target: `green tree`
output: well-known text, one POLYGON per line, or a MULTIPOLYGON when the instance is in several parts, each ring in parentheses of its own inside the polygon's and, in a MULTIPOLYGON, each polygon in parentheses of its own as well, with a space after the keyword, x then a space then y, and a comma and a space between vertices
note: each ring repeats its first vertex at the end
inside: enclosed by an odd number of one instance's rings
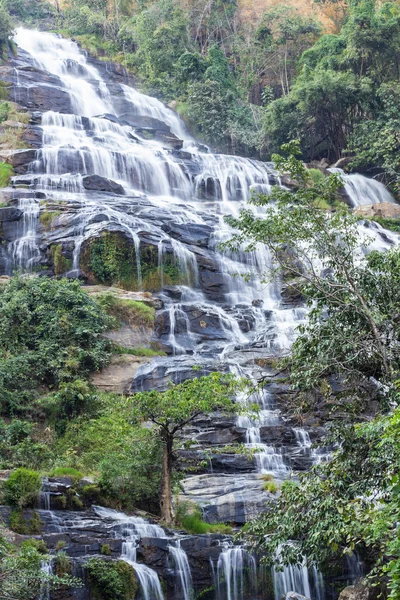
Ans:
POLYGON ((37 394, 35 390, 40 385, 58 386, 60 383, 87 376, 90 371, 97 370, 106 365, 110 357, 110 342, 100 335, 113 325, 113 319, 107 316, 94 300, 89 297, 77 281, 53 280, 46 278, 31 277, 27 278, 16 277, 0 289, 0 403, 4 415, 25 409, 37 394))
POLYGON ((344 203, 338 202, 333 211, 328 208, 336 202, 338 189, 343 185, 336 174, 314 180, 311 173, 295 155, 299 144, 292 143, 283 147, 289 153, 288 158, 273 156, 278 172, 287 173, 297 183, 294 192, 284 188, 274 187, 270 196, 256 195, 251 203, 264 207, 265 212, 261 218, 250 209, 243 210, 239 218, 227 218, 228 222, 238 231, 229 246, 234 249, 242 242, 251 249, 256 244, 266 244, 275 260, 275 265, 267 275, 274 277, 278 273, 283 274, 293 288, 305 296, 310 306, 309 322, 298 329, 300 334, 294 344, 287 364, 290 368, 293 384, 303 390, 309 390, 319 386, 322 379, 334 375, 341 377, 353 391, 359 391, 361 386, 375 380, 380 381, 374 390, 382 401, 389 401, 386 396, 393 387, 400 365, 400 340, 398 336, 396 321, 393 317, 400 309, 400 299, 396 282, 400 274, 400 252, 396 250, 383 254, 371 253, 361 262, 362 247, 368 246, 368 239, 359 232, 357 217, 353 215, 344 203))
POLYGON ((39 473, 25 468, 19 468, 10 475, 4 485, 4 499, 5 503, 13 507, 20 509, 25 507, 34 505, 38 497, 41 487, 41 479, 39 473))
POLYGON ((177 438, 184 427, 189 424, 202 414, 208 414, 215 411, 234 412, 236 408, 232 398, 236 385, 235 379, 231 375, 218 373, 213 373, 208 376, 198 377, 170 387, 164 392, 152 391, 134 394, 133 403, 133 413, 136 418, 151 422, 155 425, 154 432, 162 444, 162 472, 160 490, 160 509, 163 520, 168 524, 173 523, 172 489, 171 485, 177 438))
POLYGON ((259 518, 248 524, 246 534, 253 543, 263 554, 266 562, 282 565, 318 565, 325 573, 335 574, 335 567, 340 570, 340 559, 356 551, 370 571, 368 578, 371 584, 380 587, 383 596, 398 600, 400 568, 398 530, 396 525, 400 517, 400 489, 397 465, 400 459, 400 412, 397 408, 390 416, 376 418, 373 422, 352 425, 340 435, 340 449, 335 452, 330 462, 314 466, 310 472, 300 475, 299 481, 286 481, 281 487, 281 494, 270 509, 259 518))

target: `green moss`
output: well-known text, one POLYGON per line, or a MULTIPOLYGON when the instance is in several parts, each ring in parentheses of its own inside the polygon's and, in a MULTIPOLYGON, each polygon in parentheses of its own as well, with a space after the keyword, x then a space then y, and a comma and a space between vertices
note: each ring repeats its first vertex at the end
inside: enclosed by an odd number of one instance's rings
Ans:
POLYGON ((104 232, 100 237, 90 239, 83 249, 80 258, 80 267, 84 274, 88 277, 90 281, 107 285, 117 284, 126 289, 137 289, 137 278, 135 248, 123 235, 117 232, 104 232))
POLYGON ((188 282, 184 280, 174 256, 170 254, 165 255, 162 270, 158 264, 158 247, 141 245, 140 252, 141 277, 142 281, 139 286, 138 277, 135 246, 120 232, 104 232, 101 236, 89 240, 83 247, 80 258, 80 268, 91 283, 100 283, 111 286, 116 285, 128 290, 138 290, 157 291, 164 285, 175 285, 188 282))
POLYGON ((49 475, 51 477, 55 477, 68 478, 75 482, 77 482, 83 478, 83 473, 75 468, 69 467, 60 467, 53 469, 49 475))
POLYGON ((10 165, 3 162, 0 162, 0 188, 7 187, 9 183, 10 179, 13 175, 13 167, 10 165))
POLYGON ((128 564, 122 561, 108 561, 98 558, 91 558, 86 565, 89 586, 94 600, 131 600, 135 597, 138 590, 138 586, 135 573, 132 567, 128 564))
MULTIPOLYGON (((50 247, 50 256, 53 262, 55 274, 58 276, 63 274, 70 270, 72 266, 72 261, 64 256, 62 252, 62 244, 55 244, 50 247)), ((54 214, 53 212, 49 214, 54 214)))
POLYGON ((106 292, 97 295, 95 298, 98 304, 111 316, 115 317, 118 321, 122 321, 134 326, 144 325, 142 326, 154 327, 155 309, 151 306, 149 306, 143 302, 120 298, 111 292, 106 292))
POLYGON ((178 507, 176 515, 176 523, 189 533, 195 534, 218 533, 230 535, 232 532, 232 527, 223 523, 209 524, 202 520, 202 516, 199 510, 195 509, 193 512, 187 512, 191 509, 188 503, 181 503, 178 507))
POLYGON ((10 518, 10 528, 15 532, 22 535, 40 535, 42 523, 40 517, 37 511, 33 511, 30 518, 26 518, 22 510, 18 509, 14 509, 11 513, 10 518))
POLYGON ((278 487, 277 483, 274 481, 266 481, 263 486, 263 488, 266 492, 267 491, 272 494, 276 494, 279 488, 278 487))
POLYGON ((45 211, 40 213, 39 219, 41 224, 42 224, 45 229, 51 229, 53 225, 54 220, 61 214, 61 211, 45 211))

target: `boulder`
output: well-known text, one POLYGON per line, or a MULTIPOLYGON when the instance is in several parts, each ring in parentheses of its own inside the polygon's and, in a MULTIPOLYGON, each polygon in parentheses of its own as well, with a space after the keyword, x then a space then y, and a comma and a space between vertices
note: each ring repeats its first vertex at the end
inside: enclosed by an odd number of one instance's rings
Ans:
POLYGON ((290 591, 286 593, 284 597, 284 600, 310 600, 307 597, 294 591, 290 591))
POLYGON ((36 156, 36 151, 33 149, 25 149, 23 150, 2 151, 0 154, 0 159, 12 165, 16 174, 25 174, 28 170, 29 165, 35 160, 36 156))
POLYGON ((388 202, 383 202, 378 204, 365 205, 359 206, 354 209, 354 214, 359 215, 365 217, 371 217, 396 218, 400 219, 400 205, 394 203, 388 202))
POLYGON ((209 522, 226 522, 242 524, 260 515, 265 509, 266 502, 270 495, 263 490, 263 480, 256 474, 240 473, 242 474, 206 474, 189 477, 181 482, 183 492, 182 501, 189 500, 196 502, 202 509, 205 519, 209 522))
POLYGON ((339 596, 339 600, 376 600, 380 594, 379 586, 377 587, 372 587, 360 582, 359 584, 353 585, 347 587, 342 590, 339 596))
POLYGON ((151 360, 147 357, 139 357, 127 354, 122 355, 117 355, 113 356, 109 365, 100 372, 94 372, 91 377, 91 382, 102 391, 119 393, 121 394, 127 391, 133 378, 141 366, 151 360))
POLYGON ((106 192, 119 195, 125 195, 125 191, 123 186, 119 184, 112 180, 102 177, 98 175, 88 175, 83 178, 83 185, 86 190, 95 191, 106 192))
POLYGON ((203 247, 207 247, 210 236, 212 232, 212 228, 207 225, 192 223, 183 224, 179 223, 166 223, 162 229, 172 237, 186 244, 194 245, 203 247))
POLYGON ((120 121, 127 124, 132 127, 140 129, 144 128, 147 129, 152 129, 156 130, 160 132, 170 132, 170 126, 164 122, 158 119, 149 116, 139 115, 133 115, 129 113, 124 113, 119 116, 120 121))

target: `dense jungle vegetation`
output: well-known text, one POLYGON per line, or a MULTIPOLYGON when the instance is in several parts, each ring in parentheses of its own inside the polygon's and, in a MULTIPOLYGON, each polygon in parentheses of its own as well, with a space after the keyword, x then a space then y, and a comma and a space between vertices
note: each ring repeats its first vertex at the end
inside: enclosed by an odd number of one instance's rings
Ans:
MULTIPOLYGON (((331 2, 249 3, 231 0, 200 1, 62 0, 0 0, 0 37, 3 60, 12 49, 11 32, 17 22, 36 24, 74 38, 97 57, 119 61, 137 77, 143 90, 174 106, 195 133, 216 149, 274 160, 281 172, 289 172, 297 185, 294 193, 276 189, 271 198, 258 197, 253 200, 266 207, 267 217, 261 222, 248 210, 230 224, 239 231, 235 242, 266 243, 275 255, 278 271, 295 285, 312 307, 311 317, 282 366, 289 370, 295 395, 292 408, 300 417, 324 401, 335 451, 331 463, 317 465, 297 482, 289 481, 282 485, 273 510, 246 526, 246 536, 270 558, 278 551, 281 563, 316 564, 325 572, 336 571, 344 557, 355 550, 370 568, 370 583, 379 587, 384 597, 400 599, 400 563, 399 400, 400 362, 399 317, 400 254, 396 249, 383 256, 372 252, 361 266, 355 258, 361 244, 354 215, 337 202, 338 176, 313 178, 303 163, 326 158, 329 164, 345 156, 348 167, 374 173, 396 192, 400 183, 400 3, 359 0, 331 2), (332 276, 322 279, 306 268, 313 255, 322 261, 332 276), (286 145, 284 158, 273 154, 294 138, 299 143, 286 145), (278 209, 267 212, 270 199, 276 200, 278 209), (333 393, 333 379, 340 382, 340 391, 333 393), (291 253, 280 252, 290 246, 291 253)), ((84 475, 93 475, 97 482, 82 488, 82 503, 99 502, 129 510, 137 506, 159 513, 158 492, 167 475, 168 498, 178 478, 172 464, 162 473, 162 456, 167 434, 158 420, 157 434, 140 426, 141 419, 156 419, 157 410, 170 418, 166 406, 170 397, 155 393, 133 399, 97 391, 88 375, 108 364, 116 349, 102 334, 116 324, 103 303, 91 299, 77 282, 17 277, 0 289, 0 468, 17 470, 4 495, 14 510, 14 529, 21 532, 20 512, 38 495, 38 474, 67 474, 77 481, 84 475)), ((0 547, 3 598, 30 598, 40 587, 40 549, 30 543, 17 550, 2 540, 0 547)), ((183 401, 171 418, 185 421, 198 411, 209 412, 215 407, 234 410, 226 394, 231 383, 214 377, 174 390, 183 401), (200 401, 194 410, 186 400, 187 390, 200 401)), ((197 532, 207 531, 197 516, 197 532)), ((64 578, 53 585, 69 583, 64 578)))

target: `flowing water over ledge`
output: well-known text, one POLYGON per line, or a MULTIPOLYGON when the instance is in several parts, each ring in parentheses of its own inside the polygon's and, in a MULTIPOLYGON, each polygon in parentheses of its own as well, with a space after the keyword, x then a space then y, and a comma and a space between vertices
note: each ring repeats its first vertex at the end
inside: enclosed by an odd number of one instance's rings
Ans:
MULTIPOLYGON (((244 247, 236 253, 222 252, 219 245, 233 235, 224 220, 224 215, 238 215, 254 191, 269 192, 271 185, 280 183, 270 164, 239 157, 214 154, 191 137, 178 115, 159 101, 140 93, 125 79, 107 71, 107 65, 94 64, 74 43, 51 34, 20 29, 14 37, 20 52, 9 75, 15 100, 33 113, 34 133, 39 140, 34 151, 23 151, 11 195, 21 215, 5 229, 8 242, 0 257, 2 272, 42 270, 51 274, 50 249, 59 245, 65 255, 65 274, 70 277, 82 276, 82 259, 92 240, 107 232, 123 236, 129 246, 136 288, 146 288, 148 265, 143 257, 151 254, 164 306, 156 316, 157 341, 168 355, 141 367, 131 384, 131 391, 164 388, 170 379, 177 383, 193 375, 193 366, 201 365, 205 372, 222 369, 255 380, 272 373, 267 361, 289 351, 297 326, 306 320, 307 312, 300 299, 288 297, 278 279, 265 284, 264 276, 271 266, 271 256, 263 246, 246 253, 244 247), (42 227, 39 217, 48 206, 56 214, 49 228, 42 227)), ((314 451, 311 443, 321 435, 317 427, 302 428, 280 413, 279 398, 287 392, 284 385, 272 377, 271 382, 251 399, 261 407, 258 420, 240 416, 236 422, 199 420, 187 433, 197 444, 192 451, 197 457, 209 456, 209 468, 184 480, 182 497, 197 500, 209 521, 226 521, 241 524, 258 514, 270 496, 263 488, 262 474, 270 474, 279 481, 330 456, 327 450, 314 451), (223 453, 224 445, 241 442, 255 452, 253 460, 223 453)), ((323 600, 324 590, 318 572, 291 568, 274 574, 273 592, 259 587, 260 573, 254 558, 241 547, 234 546, 227 540, 219 540, 218 550, 208 562, 208 570, 214 575, 215 600, 278 599, 293 588, 315 600, 323 600)), ((190 600, 193 580, 184 540, 169 537, 160 527, 97 507, 94 522, 105 521, 111 536, 122 540, 120 556, 135 568, 144 600, 164 598, 157 572, 138 559, 139 547, 147 537, 160 543, 176 580, 174 599, 190 600)), ((345 187, 352 206, 393 200, 383 186, 360 175, 345 175, 345 187)), ((377 223, 363 231, 373 239, 373 248, 383 249, 397 242, 399 236, 384 231, 377 223)), ((54 529, 70 527, 63 517, 47 511, 48 520, 54 529)), ((71 527, 83 527, 79 521, 71 527)))

